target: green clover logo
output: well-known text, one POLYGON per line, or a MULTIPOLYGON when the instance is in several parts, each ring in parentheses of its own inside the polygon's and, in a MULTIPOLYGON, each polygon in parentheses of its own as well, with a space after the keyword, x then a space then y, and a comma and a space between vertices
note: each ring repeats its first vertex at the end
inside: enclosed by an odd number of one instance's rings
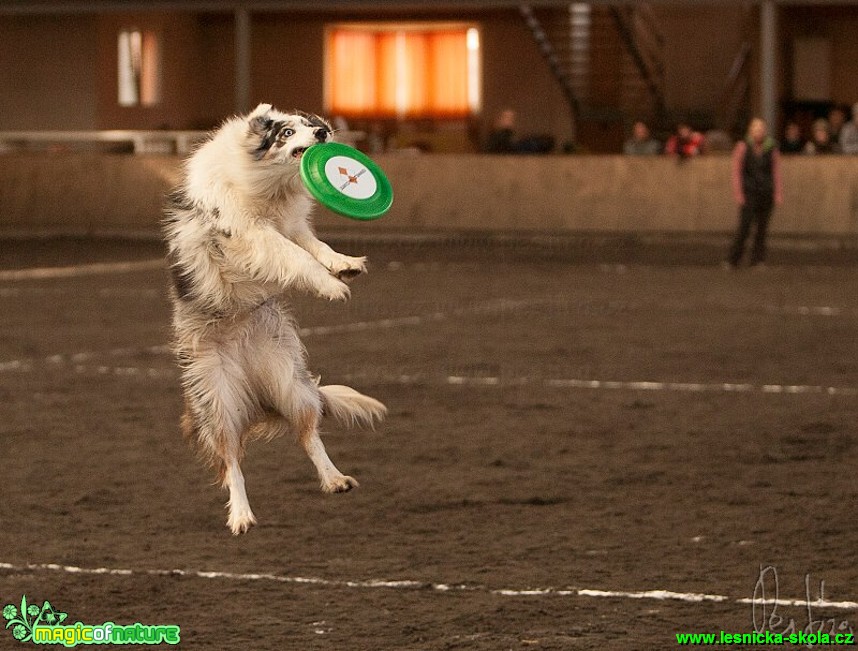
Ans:
POLYGON ((42 623, 49 625, 58 625, 67 618, 67 614, 55 610, 47 600, 41 608, 34 603, 28 605, 26 595, 23 595, 20 605, 20 609, 10 603, 4 606, 2 612, 3 616, 7 621, 5 629, 11 628, 13 637, 22 642, 26 642, 32 639, 33 628, 42 623))

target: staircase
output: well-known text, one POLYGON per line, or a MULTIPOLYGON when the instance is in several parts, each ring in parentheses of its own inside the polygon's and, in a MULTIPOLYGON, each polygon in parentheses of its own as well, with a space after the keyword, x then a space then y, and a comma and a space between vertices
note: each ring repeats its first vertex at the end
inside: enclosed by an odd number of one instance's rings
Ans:
POLYGON ((635 120, 642 119, 652 124, 660 122, 665 114, 664 91, 663 41, 654 12, 647 3, 630 3, 614 5, 593 5, 586 3, 571 3, 565 6, 540 6, 522 5, 520 11, 569 102, 576 130, 576 142, 581 149, 594 152, 619 152, 630 124, 635 120))

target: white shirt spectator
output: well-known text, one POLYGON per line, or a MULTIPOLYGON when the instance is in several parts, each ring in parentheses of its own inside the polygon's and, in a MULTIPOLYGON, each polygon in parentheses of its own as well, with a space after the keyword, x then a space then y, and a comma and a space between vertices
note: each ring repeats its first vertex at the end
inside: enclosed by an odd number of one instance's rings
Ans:
POLYGON ((840 132, 839 143, 843 154, 847 154, 858 155, 858 103, 855 103, 852 108, 852 120, 844 125, 840 132))

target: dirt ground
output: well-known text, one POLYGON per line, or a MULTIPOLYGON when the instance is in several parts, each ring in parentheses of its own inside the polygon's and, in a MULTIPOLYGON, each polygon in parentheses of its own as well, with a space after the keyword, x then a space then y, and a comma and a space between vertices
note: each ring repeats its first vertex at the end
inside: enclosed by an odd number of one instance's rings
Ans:
MULTIPOLYGON (((260 525, 235 538, 225 528, 225 496, 179 435, 180 393, 174 363, 164 348, 169 336, 165 270, 79 272, 64 278, 6 277, 0 284, 0 604, 49 600, 70 622, 179 624, 184 649, 287 651, 342 650, 666 649, 676 647, 676 632, 752 631, 803 628, 810 622, 843 630, 858 628, 856 604, 807 605, 806 601, 858 602, 858 482, 858 258, 854 251, 786 245, 774 248, 766 271, 726 272, 717 266, 723 245, 616 240, 387 242, 339 237, 331 241, 345 253, 370 255, 371 273, 355 281, 347 305, 294 297, 312 368, 328 383, 346 383, 387 403, 390 417, 377 431, 343 431, 328 423, 326 444, 336 465, 362 482, 350 495, 321 494, 311 463, 290 439, 252 445, 244 467, 250 499, 260 525), (763 567, 766 596, 794 601, 777 606, 752 603, 763 567)), ((162 250, 154 241, 0 240, 0 268, 21 269, 158 258, 162 250)), ((22 648, 9 631, 0 630, 0 649, 22 648)))

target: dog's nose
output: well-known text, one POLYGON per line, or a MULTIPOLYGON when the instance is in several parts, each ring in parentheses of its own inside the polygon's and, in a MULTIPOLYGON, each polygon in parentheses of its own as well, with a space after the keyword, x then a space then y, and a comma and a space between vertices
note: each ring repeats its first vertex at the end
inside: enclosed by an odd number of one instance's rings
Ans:
POLYGON ((314 133, 316 139, 320 142, 324 142, 328 139, 329 132, 327 129, 321 128, 317 128, 314 133))

